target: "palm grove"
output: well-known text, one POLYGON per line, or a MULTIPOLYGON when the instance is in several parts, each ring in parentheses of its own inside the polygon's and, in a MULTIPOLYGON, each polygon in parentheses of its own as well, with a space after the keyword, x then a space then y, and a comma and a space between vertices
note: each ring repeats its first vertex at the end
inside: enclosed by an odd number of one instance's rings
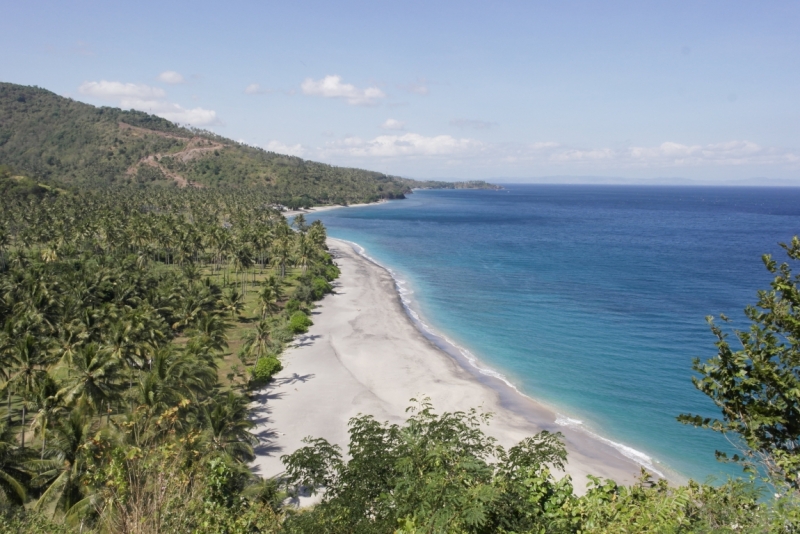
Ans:
POLYGON ((204 521, 210 532, 218 530, 215 522, 244 523, 267 527, 275 522, 269 488, 256 487, 252 502, 239 495, 253 480, 246 467, 257 441, 250 431, 247 389, 267 380, 281 366, 277 358, 286 342, 309 326, 309 304, 331 290, 329 282, 339 274, 325 248, 325 229, 318 221, 308 227, 300 217, 294 232, 280 213, 263 205, 254 194, 171 189, 142 190, 105 190, 3 197, 0 220, 0 349, 4 411, 0 423, 0 486, 4 503, 25 506, 45 518, 56 518, 68 525, 112 531, 140 531, 150 521, 166 532, 178 527, 193 531, 204 521), (168 491, 162 494, 150 484, 153 477, 169 476, 168 491), (242 509, 253 510, 252 517, 241 514, 242 509))

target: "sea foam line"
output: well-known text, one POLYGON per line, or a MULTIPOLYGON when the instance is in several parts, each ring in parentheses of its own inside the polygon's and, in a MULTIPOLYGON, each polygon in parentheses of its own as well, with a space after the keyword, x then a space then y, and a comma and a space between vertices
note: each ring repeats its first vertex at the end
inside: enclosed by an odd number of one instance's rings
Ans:
MULTIPOLYGON (((521 391, 502 374, 492 369, 481 366, 477 357, 468 350, 462 347, 424 322, 420 316, 412 307, 410 297, 414 292, 406 287, 407 281, 402 279, 394 270, 386 266, 367 254, 365 248, 358 243, 347 240, 335 238, 350 245, 359 255, 388 272, 392 278, 404 309, 411 318, 413 322, 428 334, 444 341, 459 352, 470 365, 483 375, 492 377, 501 381, 518 394, 535 402, 540 402, 521 391)), ((612 447, 626 457, 662 478, 666 478, 663 472, 657 469, 654 464, 658 462, 645 453, 623 444, 604 437, 590 430, 579 420, 556 413, 555 423, 561 426, 569 427, 584 433, 612 447)))

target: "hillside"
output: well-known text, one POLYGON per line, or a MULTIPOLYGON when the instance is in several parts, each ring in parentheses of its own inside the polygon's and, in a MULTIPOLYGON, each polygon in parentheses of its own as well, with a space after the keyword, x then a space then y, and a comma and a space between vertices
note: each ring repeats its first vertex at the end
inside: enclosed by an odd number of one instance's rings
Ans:
POLYGON ((205 131, 184 128, 162 118, 137 111, 93 106, 62 97, 44 89, 0 82, 0 165, 6 165, 17 173, 37 180, 78 186, 135 183, 157 186, 242 187, 261 187, 277 201, 290 205, 308 205, 373 201, 383 198, 401 198, 415 186, 413 181, 366 170, 337 167, 270 152, 238 143, 205 131))

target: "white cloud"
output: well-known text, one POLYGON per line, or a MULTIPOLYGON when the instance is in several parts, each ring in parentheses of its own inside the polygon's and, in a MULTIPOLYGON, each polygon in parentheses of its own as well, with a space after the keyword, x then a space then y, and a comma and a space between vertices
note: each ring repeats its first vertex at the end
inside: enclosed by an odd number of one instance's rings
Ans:
POLYGON ((273 91, 269 89, 263 88, 257 83, 252 83, 247 86, 244 90, 245 94, 253 95, 266 94, 273 92, 273 91))
POLYGON ((125 109, 135 109, 156 115, 179 124, 188 124, 196 126, 207 126, 221 123, 215 111, 206 109, 199 107, 188 109, 183 107, 178 104, 162 100, 126 99, 122 99, 119 106, 125 109))
POLYGON ((302 157, 306 152, 305 148, 301 144, 289 145, 283 143, 275 140, 272 140, 263 147, 269 151, 281 154, 285 154, 293 156, 302 157))
POLYGON ((413 133, 409 133, 402 135, 382 135, 370 140, 363 140, 357 137, 352 137, 339 141, 328 143, 321 152, 322 156, 339 155, 345 155, 357 157, 382 157, 386 158, 428 156, 426 157, 452 156, 480 150, 484 147, 480 142, 469 139, 458 139, 448 135, 429 137, 413 133))
POLYGON ((408 92, 417 94, 422 95, 429 95, 429 90, 427 82, 424 78, 418 78, 416 81, 408 84, 397 86, 408 92))
POLYGON ((792 169, 800 168, 800 154, 775 147, 764 147, 750 141, 733 141, 700 145, 692 145, 675 142, 665 142, 655 146, 631 146, 623 148, 594 147, 582 148, 549 141, 524 144, 500 143, 487 143, 468 138, 457 138, 449 135, 427 136, 414 133, 380 135, 369 140, 354 136, 336 141, 332 141, 313 151, 314 157, 344 161, 357 165, 359 159, 376 158, 403 160, 427 159, 431 165, 437 159, 446 161, 449 166, 460 165, 473 170, 478 167, 489 169, 542 169, 546 168, 553 172, 567 172, 624 171, 648 169, 660 172, 669 169, 698 169, 725 168, 780 167, 792 169))
POLYGON ((301 88, 304 94, 312 96, 319 96, 327 98, 338 98, 345 99, 350 105, 375 105, 377 100, 386 96, 378 87, 369 87, 365 89, 359 89, 351 84, 342 83, 341 76, 335 75, 329 75, 320 80, 315 80, 308 78, 301 84, 301 88))
POLYGON ((215 111, 199 107, 188 109, 166 100, 166 92, 162 89, 141 84, 116 82, 103 80, 98 82, 84 82, 79 88, 80 93, 89 96, 106 100, 116 101, 122 109, 134 109, 154 114, 180 124, 188 124, 196 126, 207 126, 221 123, 215 111))
POLYGON ((481 120, 465 119, 454 119, 450 121, 450 125, 463 129, 487 130, 491 128, 497 124, 495 123, 481 120))
POLYGON ((404 122, 389 118, 381 126, 382 129, 391 130, 401 130, 405 129, 405 122, 404 122))
POLYGON ((180 73, 173 71, 165 71, 158 75, 158 79, 163 82, 172 85, 182 84, 186 82, 184 78, 180 73))
POLYGON ((634 146, 622 149, 600 148, 583 150, 579 149, 571 149, 557 150, 550 154, 550 160, 556 162, 606 162, 618 167, 680 167, 790 164, 800 162, 800 158, 794 153, 773 147, 763 147, 751 141, 734 141, 701 145, 687 145, 675 142, 665 142, 655 147, 644 147, 634 146))
POLYGON ((166 94, 163 89, 148 86, 143 84, 139 84, 116 82, 102 80, 98 82, 84 82, 79 88, 80 93, 86 95, 109 100, 115 100, 121 98, 138 98, 142 99, 151 98, 163 98, 166 94))

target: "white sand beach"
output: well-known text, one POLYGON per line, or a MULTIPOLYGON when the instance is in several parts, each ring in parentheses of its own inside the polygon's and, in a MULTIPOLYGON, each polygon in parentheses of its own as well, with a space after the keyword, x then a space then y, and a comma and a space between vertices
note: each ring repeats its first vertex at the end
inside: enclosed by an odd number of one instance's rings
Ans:
POLYGON ((620 483, 630 483, 639 473, 639 466, 609 445, 577 430, 554 425, 556 413, 509 389, 505 392, 484 383, 425 337, 413 324, 404 309, 391 276, 386 270, 361 256, 346 242, 329 238, 328 245, 343 274, 334 284, 336 294, 325 296, 313 313, 314 324, 306 335, 300 336, 282 357, 284 368, 269 385, 256 395, 254 415, 257 425, 254 431, 262 440, 253 467, 261 476, 272 477, 284 471, 280 456, 295 451, 306 436, 323 437, 347 451, 347 421, 358 414, 371 414, 381 421, 402 422, 411 397, 430 397, 438 413, 478 407, 496 414, 486 430, 505 446, 510 446, 544 428, 564 432, 569 453, 568 473, 572 476, 576 492, 584 493, 587 474, 611 478, 620 483), (513 395, 513 409, 509 409, 507 398, 513 395))
POLYGON ((368 203, 351 204, 346 206, 344 205, 338 205, 318 206, 304 209, 288 210, 281 213, 288 218, 301 214, 306 215, 318 212, 331 210, 334 209, 344 209, 375 205, 387 202, 387 200, 379 200, 379 201, 368 203))

